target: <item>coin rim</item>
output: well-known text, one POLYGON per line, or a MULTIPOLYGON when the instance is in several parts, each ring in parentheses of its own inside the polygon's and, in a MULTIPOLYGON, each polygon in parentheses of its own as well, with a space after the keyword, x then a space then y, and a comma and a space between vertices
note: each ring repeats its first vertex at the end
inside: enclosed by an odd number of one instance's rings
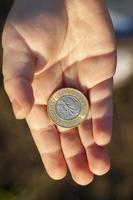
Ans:
POLYGON ((89 113, 89 106, 88 101, 86 97, 83 93, 76 89, 72 88, 63 88, 54 92, 50 97, 48 101, 47 110, 49 118, 57 125, 66 128, 72 128, 76 127, 82 122, 86 119, 89 113), (62 97, 67 95, 74 96, 80 103, 81 104, 80 108, 80 112, 79 115, 72 119, 68 120, 63 119, 57 114, 56 110, 56 106, 57 100, 58 100, 62 97))

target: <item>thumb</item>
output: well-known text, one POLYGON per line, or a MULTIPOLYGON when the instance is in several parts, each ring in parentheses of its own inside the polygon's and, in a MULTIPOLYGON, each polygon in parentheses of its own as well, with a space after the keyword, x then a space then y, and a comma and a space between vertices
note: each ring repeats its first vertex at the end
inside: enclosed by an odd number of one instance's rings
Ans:
POLYGON ((18 33, 13 27, 6 27, 3 34, 3 66, 4 86, 6 91, 12 104, 14 113, 17 119, 21 119, 25 118, 30 111, 33 105, 34 101, 33 91, 32 88, 31 84, 34 76, 34 66, 33 59, 31 55, 29 50, 24 41, 18 33))

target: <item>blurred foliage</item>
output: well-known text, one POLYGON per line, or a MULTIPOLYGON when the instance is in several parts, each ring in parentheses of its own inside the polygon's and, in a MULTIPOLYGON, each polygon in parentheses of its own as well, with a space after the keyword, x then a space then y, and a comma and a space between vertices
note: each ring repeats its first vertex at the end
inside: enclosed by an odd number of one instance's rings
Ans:
MULTIPOLYGON (((133 135, 133 97, 133 78, 127 82, 125 86, 115 91, 114 106, 115 117, 114 118, 114 129, 112 142, 109 147, 109 150, 112 162, 112 167, 110 172, 106 175, 102 177, 96 177, 93 183, 85 187, 81 187, 75 184, 71 179, 69 174, 64 180, 58 181, 53 180, 48 177, 44 169, 39 156, 37 150, 29 133, 28 127, 24 121, 16 121, 14 118, 9 101, 4 91, 2 81, 2 75, 0 72, 0 200, 72 200, 85 200, 89 199, 94 200, 133 200, 133 135)), ((2 33, 3 25, 8 12, 13 2, 9 0, 0 0, 0 29, 2 33)), ((0 59, 2 59, 2 49, 0 49, 0 59)), ((121 42, 126 44, 126 40, 121 42)), ((131 41, 127 43, 131 46, 131 41)))

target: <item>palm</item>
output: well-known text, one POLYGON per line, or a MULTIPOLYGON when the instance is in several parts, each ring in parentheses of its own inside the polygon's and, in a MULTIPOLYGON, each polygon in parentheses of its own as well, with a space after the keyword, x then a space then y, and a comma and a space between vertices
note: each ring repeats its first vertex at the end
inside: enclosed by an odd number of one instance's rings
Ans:
MULTIPOLYGON (((110 139, 112 110, 111 105, 112 77, 115 70, 115 65, 114 46, 113 35, 110 22, 108 18, 106 9, 102 3, 94 3, 78 1, 78 3, 62 3, 62 1, 56 0, 56 7, 49 1, 44 1, 41 5, 35 0, 30 10, 26 10, 24 1, 23 5, 16 3, 11 12, 6 25, 11 24, 12 35, 19 35, 17 48, 22 45, 26 54, 23 54, 23 61, 33 62, 34 76, 30 77, 32 80, 32 86, 34 97, 34 105, 30 113, 27 117, 27 121, 31 130, 34 139, 37 145, 47 170, 50 175, 55 178, 62 177, 66 170, 66 161, 74 179, 81 184, 85 184, 92 180, 92 173, 99 174, 105 173, 109 167, 109 162, 104 148, 94 144, 103 145, 108 143, 110 139), (47 116, 46 107, 49 96, 56 90, 63 87, 73 87, 82 91, 88 98, 91 104, 91 112, 92 118, 89 116, 88 120, 77 128, 79 129, 65 130, 54 126, 49 120, 47 116), (80 181, 78 175, 74 175, 74 170, 80 171, 81 166, 78 157, 80 153, 84 164, 80 173, 84 178, 80 181), (50 163, 51 159, 57 168, 59 175, 52 174, 51 170, 53 170, 50 163), (43 136, 38 136, 36 132, 45 132, 50 134, 51 140, 46 135, 45 142, 43 136), (87 166, 85 154, 83 150, 85 148, 90 168, 90 170, 87 166), (60 138, 62 143, 60 145, 58 131, 65 132, 60 138), (53 152, 57 151, 59 158, 54 155, 57 161, 53 161, 53 152), (62 154, 62 149, 65 157, 65 162, 62 154), (45 156, 51 153, 51 157, 45 156), (72 157, 73 161, 69 162, 72 157), (72 140, 73 136, 76 139, 72 140), (99 169, 97 166, 99 162, 99 169), (27 55, 30 57, 27 59, 27 55), (97 154, 99 154, 97 159, 97 154)), ((16 42, 16 37, 11 37, 12 42, 16 42)))

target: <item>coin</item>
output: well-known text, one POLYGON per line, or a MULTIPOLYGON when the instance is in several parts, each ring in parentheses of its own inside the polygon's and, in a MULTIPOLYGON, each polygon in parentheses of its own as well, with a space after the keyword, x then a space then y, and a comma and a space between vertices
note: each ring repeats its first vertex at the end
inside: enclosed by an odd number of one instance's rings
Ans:
POLYGON ((89 113, 89 107, 87 98, 80 91, 73 88, 65 88, 61 89, 52 94, 48 101, 48 104, 47 109, 49 118, 57 125, 66 128, 71 128, 76 127, 82 122, 86 119, 89 113))

